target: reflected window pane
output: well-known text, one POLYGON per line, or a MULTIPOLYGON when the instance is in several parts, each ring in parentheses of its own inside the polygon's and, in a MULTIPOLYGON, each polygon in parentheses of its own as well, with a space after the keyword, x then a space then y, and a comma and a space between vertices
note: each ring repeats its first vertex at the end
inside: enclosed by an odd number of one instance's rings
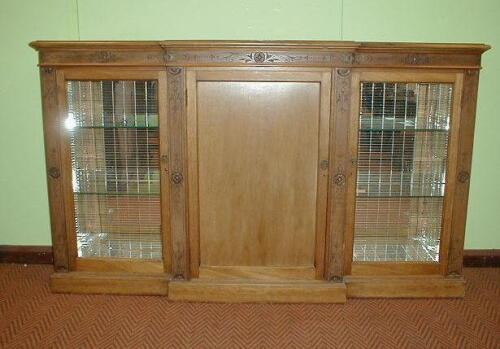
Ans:
POLYGON ((70 135, 76 231, 79 257, 97 257, 143 259, 161 259, 160 214, 159 142, 158 121, 157 81, 67 81, 68 111, 65 126, 70 135))
POLYGON ((362 82, 361 87, 358 145, 355 229, 354 250, 353 261, 414 261, 437 262, 439 258, 439 250, 443 204, 446 181, 446 168, 448 152, 448 142, 453 90, 453 84, 422 83, 362 82))

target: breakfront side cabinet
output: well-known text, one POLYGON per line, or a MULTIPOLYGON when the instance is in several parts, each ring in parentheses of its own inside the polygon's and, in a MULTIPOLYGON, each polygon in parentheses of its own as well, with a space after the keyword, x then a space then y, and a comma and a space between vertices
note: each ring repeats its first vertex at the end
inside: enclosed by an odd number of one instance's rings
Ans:
POLYGON ((30 44, 39 52, 47 169, 55 271, 50 280, 53 292, 140 294, 164 295, 173 300, 239 302, 345 302, 347 297, 463 297, 462 261, 480 60, 487 45, 279 41, 271 42, 192 41, 110 42, 37 42, 30 44))

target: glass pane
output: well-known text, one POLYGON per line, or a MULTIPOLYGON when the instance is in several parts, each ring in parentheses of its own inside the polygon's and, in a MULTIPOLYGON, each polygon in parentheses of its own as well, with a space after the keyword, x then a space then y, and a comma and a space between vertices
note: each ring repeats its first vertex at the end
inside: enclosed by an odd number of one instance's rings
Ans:
POLYGON ((65 125, 70 135, 78 256, 83 257, 99 257, 145 259, 161 259, 160 212, 159 138, 158 127, 157 81, 67 81, 68 113, 65 125))
POLYGON ((446 180, 446 169, 453 88, 453 84, 421 83, 362 82, 359 122, 355 227, 354 250, 353 261, 414 261, 437 262, 439 258, 439 247, 441 231, 442 212, 446 180))

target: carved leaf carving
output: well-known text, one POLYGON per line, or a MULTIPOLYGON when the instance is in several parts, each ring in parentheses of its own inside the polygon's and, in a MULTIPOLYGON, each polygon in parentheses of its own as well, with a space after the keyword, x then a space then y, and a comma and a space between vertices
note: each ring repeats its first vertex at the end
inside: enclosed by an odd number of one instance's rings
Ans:
POLYGON ((431 62, 431 58, 429 56, 425 55, 415 54, 410 54, 412 55, 408 55, 403 59, 404 63, 412 65, 417 65, 428 64, 431 62))
POLYGON ((198 62, 223 63, 234 63, 257 64, 288 63, 327 63, 331 62, 331 55, 328 53, 306 54, 289 54, 277 52, 270 52, 256 51, 254 52, 188 52, 177 52, 167 54, 167 61, 172 62, 182 61, 192 63, 198 62))

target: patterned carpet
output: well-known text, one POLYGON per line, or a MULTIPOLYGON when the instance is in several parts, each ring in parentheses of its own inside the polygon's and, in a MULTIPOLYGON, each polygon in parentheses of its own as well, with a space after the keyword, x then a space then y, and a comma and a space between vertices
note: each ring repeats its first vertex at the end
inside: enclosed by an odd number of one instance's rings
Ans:
POLYGON ((451 299, 407 300, 362 300, 350 299, 346 305, 277 305, 174 303, 160 297, 61 295, 51 294, 47 286, 52 267, 40 265, 29 266, 0 264, 0 348, 238 348, 484 348, 500 348, 500 269, 466 269, 467 295, 464 300, 451 299))

